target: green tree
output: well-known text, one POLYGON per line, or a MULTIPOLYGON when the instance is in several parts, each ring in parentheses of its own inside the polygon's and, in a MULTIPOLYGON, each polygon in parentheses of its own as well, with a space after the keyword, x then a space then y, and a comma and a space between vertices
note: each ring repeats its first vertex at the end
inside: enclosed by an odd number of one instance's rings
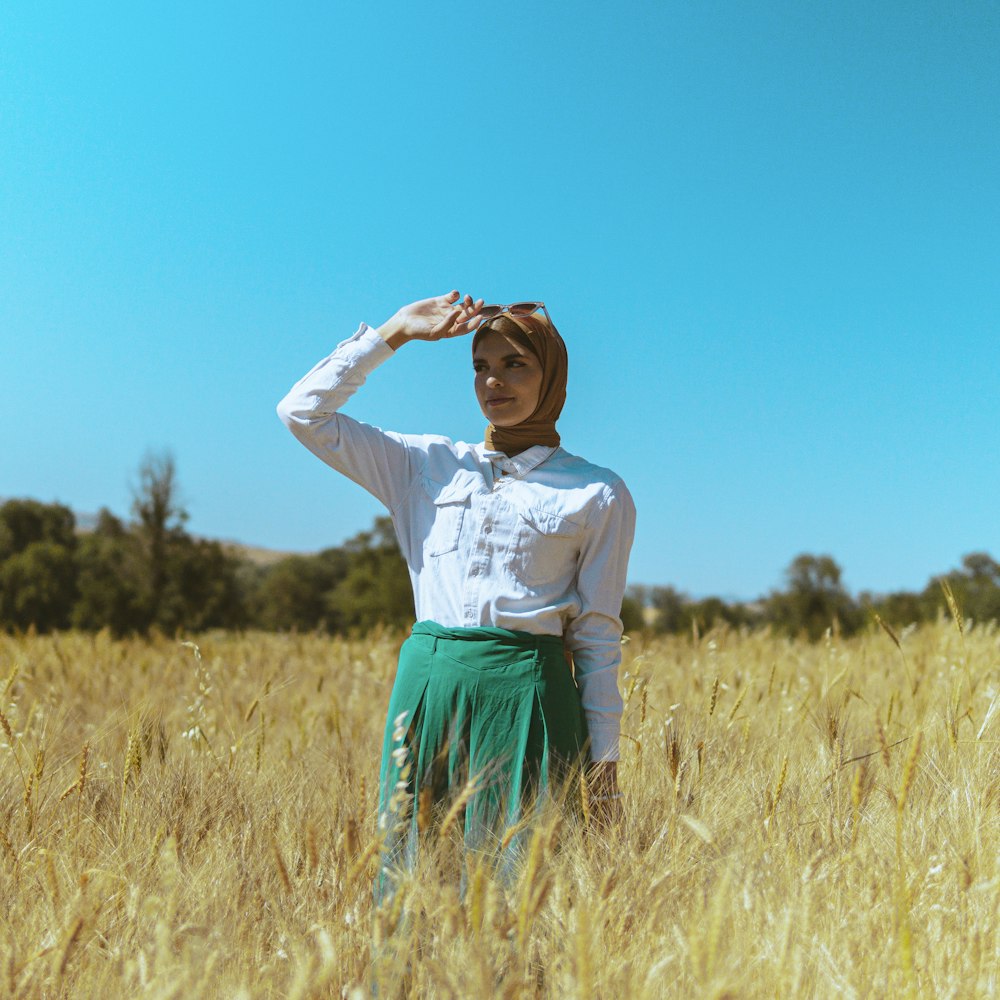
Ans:
POLYGON ((196 540, 181 532, 174 532, 168 541, 165 576, 154 624, 167 633, 183 628, 187 631, 198 631, 210 628, 237 628, 245 626, 247 618, 244 599, 238 583, 238 561, 216 541, 196 540))
POLYGON ((1000 566, 988 553, 976 552, 963 556, 961 569, 952 571, 931 581, 921 596, 930 618, 934 618, 940 613, 947 613, 946 603, 941 586, 942 579, 949 584, 963 616, 978 622, 1000 621, 1000 566))
MULTIPOLYGON (((889 625, 899 629, 928 619, 928 608, 919 594, 901 591, 879 596, 866 595, 861 603, 875 612, 889 625)), ((929 617, 933 617, 932 611, 929 617)))
POLYGON ((649 603, 655 614, 655 628, 657 632, 674 633, 681 633, 690 627, 690 619, 686 611, 688 600, 687 596, 668 586, 657 586, 650 589, 649 603))
POLYGON ((766 615, 768 620, 794 636, 804 634, 814 640, 820 638, 828 628, 837 628, 847 635, 855 632, 861 626, 862 618, 861 611, 843 586, 841 580, 842 570, 829 554, 818 556, 803 554, 795 558, 786 571, 787 591, 772 594, 767 602, 766 615))
POLYGON ((325 630, 331 632, 369 629, 377 625, 405 626, 413 621, 412 591, 406 566, 399 549, 391 519, 380 516, 369 531, 362 531, 339 547, 328 549, 314 556, 293 556, 285 558, 262 573, 250 598, 250 614, 254 623, 268 629, 325 630))
POLYGON ((69 508, 58 503, 46 504, 30 499, 12 499, 0 506, 0 563, 25 550, 31 543, 46 541, 60 545, 71 552, 75 545, 75 517, 69 508))
POLYGON ((35 541, 5 560, 0 567, 0 625, 9 628, 25 629, 32 625, 41 631, 65 628, 70 624, 70 614, 76 595, 76 566, 71 548, 53 541, 35 541))
POLYGON ((57 503, 47 504, 28 499, 13 499, 0 506, 0 627, 24 629, 32 625, 43 631, 67 627, 76 589, 76 569, 73 556, 76 546, 75 517, 69 508, 57 503))
POLYGON ((412 622, 414 617, 413 597, 408 571, 398 545, 391 519, 385 516, 377 518, 371 532, 360 532, 344 545, 347 567, 346 573, 329 594, 329 608, 335 612, 341 628, 366 630, 378 625, 403 626, 412 622))
POLYGON ((179 500, 175 460, 169 452, 147 454, 140 465, 138 483, 133 490, 132 512, 135 519, 134 534, 139 544, 142 562, 140 598, 146 625, 162 625, 173 616, 160 610, 167 585, 172 545, 186 536, 183 527, 189 516, 179 500))
POLYGON ((121 521, 104 507, 99 513, 95 530, 81 538, 76 553, 78 572, 78 596, 72 611, 72 623, 76 628, 96 630, 107 626, 118 636, 142 630, 146 626, 140 599, 140 554, 136 540, 121 521))
POLYGON ((645 616, 645 606, 641 597, 630 587, 623 598, 622 607, 620 616, 622 621, 624 633, 629 634, 643 631, 646 627, 645 616))
POLYGON ((688 604, 684 610, 689 622, 696 623, 699 630, 703 632, 721 625, 736 627, 753 623, 753 618, 743 605, 727 602, 717 596, 710 596, 688 604))
POLYGON ((336 612, 330 605, 330 594, 347 573, 347 556, 340 548, 332 548, 312 556, 299 555, 286 557, 261 573, 250 595, 250 613, 252 622, 262 628, 281 631, 292 630, 301 631, 322 630, 333 632, 338 631, 342 624, 336 612))

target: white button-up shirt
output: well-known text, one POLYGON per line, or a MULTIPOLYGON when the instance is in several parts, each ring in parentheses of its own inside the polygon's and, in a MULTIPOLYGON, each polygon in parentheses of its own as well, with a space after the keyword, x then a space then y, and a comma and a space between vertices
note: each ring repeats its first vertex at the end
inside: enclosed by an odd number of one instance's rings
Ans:
POLYGON ((279 416, 301 442, 326 463, 367 489, 388 508, 410 573, 417 620, 431 619, 446 627, 492 626, 544 635, 560 635, 573 656, 575 674, 587 722, 593 760, 617 760, 622 701, 617 685, 622 627, 620 613, 635 522, 635 505, 619 476, 556 447, 536 445, 515 456, 435 435, 408 435, 385 431, 337 412, 379 364, 395 353, 376 332, 365 325, 300 380, 278 406, 279 416))

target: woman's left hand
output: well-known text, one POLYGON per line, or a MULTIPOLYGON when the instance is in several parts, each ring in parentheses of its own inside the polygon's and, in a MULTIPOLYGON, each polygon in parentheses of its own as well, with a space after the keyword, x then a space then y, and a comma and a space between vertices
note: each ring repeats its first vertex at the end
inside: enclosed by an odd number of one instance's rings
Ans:
POLYGON ((586 777, 588 797, 588 807, 592 823, 600 829, 607 829, 619 823, 623 816, 622 799, 617 780, 617 761, 598 761, 589 764, 586 771, 586 777))

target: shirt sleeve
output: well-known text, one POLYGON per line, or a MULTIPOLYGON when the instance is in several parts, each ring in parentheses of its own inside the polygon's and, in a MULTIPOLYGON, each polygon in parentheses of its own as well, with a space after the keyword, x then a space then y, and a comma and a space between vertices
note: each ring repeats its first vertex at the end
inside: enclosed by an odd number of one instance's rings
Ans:
POLYGON ((419 457, 403 435, 385 431, 337 412, 365 382, 367 375, 395 352, 375 330, 363 323, 354 335, 337 346, 331 355, 321 361, 294 385, 277 407, 279 417, 299 440, 319 458, 363 487, 394 513, 410 488, 419 467, 419 457))
POLYGON ((620 614, 626 583, 627 566, 635 528, 635 506, 625 484, 619 480, 604 489, 601 502, 589 522, 579 561, 576 584, 581 604, 580 614, 569 624, 565 634, 566 647, 573 653, 575 674, 587 723, 592 761, 613 761, 619 759, 619 735, 623 703, 618 687, 618 670, 621 660, 621 639, 623 628, 620 614))

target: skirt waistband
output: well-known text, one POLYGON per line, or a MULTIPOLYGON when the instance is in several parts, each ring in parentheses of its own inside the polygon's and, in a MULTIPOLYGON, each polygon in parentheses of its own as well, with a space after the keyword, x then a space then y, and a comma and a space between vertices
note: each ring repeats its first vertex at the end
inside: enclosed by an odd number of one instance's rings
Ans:
POLYGON ((446 627, 430 620, 415 622, 411 630, 412 635, 426 635, 441 639, 478 642, 487 641, 521 649, 557 650, 562 651, 564 647, 562 636, 532 634, 525 631, 511 630, 495 627, 446 627))

